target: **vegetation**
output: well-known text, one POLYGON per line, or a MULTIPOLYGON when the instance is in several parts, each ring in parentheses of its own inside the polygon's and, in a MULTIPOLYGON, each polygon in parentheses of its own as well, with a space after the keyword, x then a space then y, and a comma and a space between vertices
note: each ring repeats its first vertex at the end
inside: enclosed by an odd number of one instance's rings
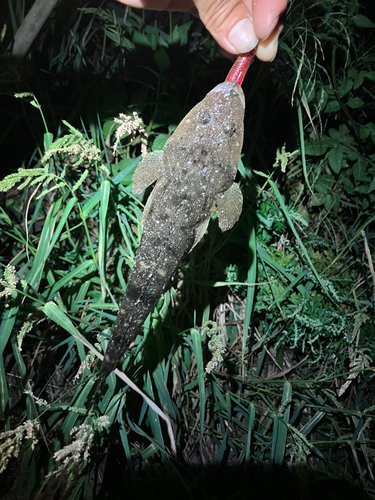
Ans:
MULTIPOLYGON (((143 397, 114 373, 108 378, 101 397, 92 394, 100 363, 140 240, 143 199, 131 193, 132 173, 140 159, 141 147, 159 150, 187 111, 224 77, 230 66, 200 24, 186 15, 143 13, 106 2, 101 8, 86 8, 78 1, 60 5, 32 48, 31 58, 18 69, 8 64, 0 73, 2 88, 2 158, 8 158, 7 175, 0 183, 1 286, 0 363, 0 488, 11 498, 50 498, 123 497, 128 490, 148 494, 139 478, 146 478, 155 498, 155 479, 179 487, 186 498, 231 498, 242 484, 237 472, 227 472, 229 488, 218 489, 218 475, 207 469, 207 485, 199 465, 237 465, 250 468, 251 488, 266 497, 276 494, 258 478, 269 478, 262 467, 273 465, 283 489, 280 498, 319 498, 319 487, 331 491, 320 475, 345 478, 354 484, 332 488, 351 498, 357 484, 367 496, 374 497, 374 380, 373 375, 375 276, 374 266, 375 218, 374 23, 367 17, 366 4, 351 0, 290 2, 278 56, 272 64, 254 63, 243 86, 247 100, 244 153, 239 168, 245 206, 240 220, 230 233, 221 234, 213 213, 207 236, 184 261, 123 362, 122 371, 144 393, 143 397)), ((22 1, 1 6, 7 23, 0 38, 3 51, 23 18, 22 1)))

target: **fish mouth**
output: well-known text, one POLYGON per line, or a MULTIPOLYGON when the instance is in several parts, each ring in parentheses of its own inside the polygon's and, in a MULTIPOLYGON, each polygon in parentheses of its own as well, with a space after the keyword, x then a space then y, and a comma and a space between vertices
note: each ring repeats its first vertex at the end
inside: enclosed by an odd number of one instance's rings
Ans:
POLYGON ((237 94, 240 99, 244 109, 245 109, 245 97, 242 88, 235 82, 230 81, 226 81, 216 86, 212 91, 213 92, 222 92, 225 94, 232 94, 232 96, 234 91, 237 94))

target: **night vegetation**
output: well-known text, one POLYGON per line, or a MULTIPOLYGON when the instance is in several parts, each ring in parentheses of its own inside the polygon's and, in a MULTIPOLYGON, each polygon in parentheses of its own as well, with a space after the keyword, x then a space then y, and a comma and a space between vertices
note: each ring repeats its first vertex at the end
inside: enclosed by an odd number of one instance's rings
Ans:
POLYGON ((197 19, 185 14, 139 12, 114 3, 72 1, 59 3, 23 61, 18 65, 4 54, 25 13, 23 0, 1 4, 0 111, 2 174, 0 185, 0 312, 0 490, 4 498, 168 498, 178 494, 182 498, 333 498, 374 498, 375 399, 374 366, 375 331, 375 35, 370 2, 315 0, 290 3, 277 57, 271 64, 254 62, 243 85, 246 97, 245 140, 238 176, 245 197, 241 220, 227 233, 220 233, 214 213, 205 239, 185 259, 123 362, 122 371, 150 400, 146 399, 112 373, 99 395, 92 395, 100 364, 139 243, 144 199, 131 193, 132 174, 146 144, 150 151, 161 149, 185 114, 212 88, 223 80, 231 65, 197 19), (119 113, 126 115, 124 132, 114 153, 119 113))

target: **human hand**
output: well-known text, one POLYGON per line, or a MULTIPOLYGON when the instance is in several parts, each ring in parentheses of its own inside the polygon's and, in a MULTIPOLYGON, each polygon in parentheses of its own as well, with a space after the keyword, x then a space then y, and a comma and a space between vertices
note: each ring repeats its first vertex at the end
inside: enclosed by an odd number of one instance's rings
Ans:
POLYGON ((199 16, 202 21, 224 51, 234 54, 238 54, 248 52, 258 44, 257 57, 264 61, 272 61, 276 55, 278 44, 278 39, 283 27, 280 17, 286 8, 287 0, 161 0, 117 0, 127 5, 137 8, 156 10, 185 11, 199 16))

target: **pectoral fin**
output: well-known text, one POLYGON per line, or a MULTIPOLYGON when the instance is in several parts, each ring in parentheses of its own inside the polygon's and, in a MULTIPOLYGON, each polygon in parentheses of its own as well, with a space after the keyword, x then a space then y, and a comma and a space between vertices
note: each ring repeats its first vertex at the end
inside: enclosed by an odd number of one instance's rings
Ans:
POLYGON ((140 194, 150 185, 163 175, 163 151, 158 150, 147 154, 141 161, 138 165, 133 175, 133 186, 132 190, 133 194, 140 194))
POLYGON ((242 193, 238 184, 233 183, 229 189, 220 195, 218 197, 216 202, 218 219, 220 228, 223 232, 231 229, 238 220, 242 211, 243 199, 242 193))

